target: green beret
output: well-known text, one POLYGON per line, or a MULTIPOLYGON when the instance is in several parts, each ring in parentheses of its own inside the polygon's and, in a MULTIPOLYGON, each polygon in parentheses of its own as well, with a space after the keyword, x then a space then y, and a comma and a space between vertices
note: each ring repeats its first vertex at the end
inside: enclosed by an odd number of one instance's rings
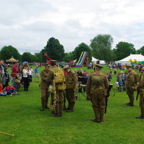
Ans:
POLYGON ((103 68, 103 66, 99 64, 94 65, 98 68, 103 68))
POLYGON ((63 69, 64 69, 64 70, 69 68, 69 65, 65 65, 63 69))

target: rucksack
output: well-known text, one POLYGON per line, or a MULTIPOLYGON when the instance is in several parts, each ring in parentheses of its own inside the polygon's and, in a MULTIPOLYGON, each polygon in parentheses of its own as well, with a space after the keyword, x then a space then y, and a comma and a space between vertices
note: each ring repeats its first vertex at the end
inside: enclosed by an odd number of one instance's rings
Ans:
POLYGON ((99 76, 96 75, 92 76, 92 80, 91 78, 92 82, 92 85, 96 85, 97 88, 103 88, 103 79, 102 74, 101 72, 99 76))
POLYGON ((62 71, 59 67, 57 72, 56 72, 52 69, 50 70, 54 72, 55 78, 55 83, 63 83, 65 80, 64 74, 63 69, 62 71))

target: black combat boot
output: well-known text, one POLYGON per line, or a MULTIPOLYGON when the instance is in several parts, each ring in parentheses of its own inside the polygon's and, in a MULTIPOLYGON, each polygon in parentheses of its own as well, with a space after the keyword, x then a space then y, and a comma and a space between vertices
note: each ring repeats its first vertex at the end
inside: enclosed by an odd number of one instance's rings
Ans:
POLYGON ((43 100, 41 100, 42 106, 43 107, 39 110, 42 111, 46 108, 44 108, 45 101, 43 100))
POLYGON ((138 119, 144 119, 144 116, 138 116, 140 117, 135 117, 138 119))

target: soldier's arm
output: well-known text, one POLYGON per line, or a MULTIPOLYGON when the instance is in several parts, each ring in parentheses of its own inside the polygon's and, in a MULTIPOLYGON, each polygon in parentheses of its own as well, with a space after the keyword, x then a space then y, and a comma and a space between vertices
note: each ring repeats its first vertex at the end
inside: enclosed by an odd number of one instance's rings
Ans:
POLYGON ((108 89, 109 87, 109 85, 107 77, 105 75, 104 80, 105 89, 108 89))
POLYGON ((42 70, 40 74, 42 80, 46 81, 47 79, 47 74, 46 76, 42 70))
POLYGON ((54 73, 50 70, 48 74, 46 79, 47 83, 51 83, 51 80, 54 79, 54 73))
POLYGON ((76 84, 77 84, 77 78, 75 74, 73 73, 72 77, 73 81, 73 84, 71 86, 72 89, 74 89, 76 84))
POLYGON ((91 81, 91 75, 90 75, 87 82, 86 91, 87 95, 91 94, 90 93, 90 89, 91 81))
POLYGON ((140 88, 144 87, 144 78, 143 78, 140 83, 137 87, 137 89, 141 89, 140 88))

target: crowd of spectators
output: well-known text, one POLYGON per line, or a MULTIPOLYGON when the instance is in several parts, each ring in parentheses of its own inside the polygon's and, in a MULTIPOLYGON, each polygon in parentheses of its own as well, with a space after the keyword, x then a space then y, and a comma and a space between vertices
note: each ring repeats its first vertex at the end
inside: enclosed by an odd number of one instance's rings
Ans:
MULTIPOLYGON (((7 69, 6 65, 4 65, 4 61, 2 59, 0 62, 0 95, 6 95, 10 94, 8 95, 13 96, 16 94, 18 95, 18 92, 20 92, 20 89, 21 85, 24 85, 24 91, 29 91, 28 89, 30 86, 30 82, 32 82, 33 71, 32 67, 28 67, 28 64, 27 63, 22 65, 23 66, 18 65, 18 63, 14 63, 13 67, 11 68, 11 72, 9 75, 8 68, 7 69)), ((38 78, 37 81, 38 83, 39 81, 38 66, 36 66, 35 71, 35 77, 38 78)))

